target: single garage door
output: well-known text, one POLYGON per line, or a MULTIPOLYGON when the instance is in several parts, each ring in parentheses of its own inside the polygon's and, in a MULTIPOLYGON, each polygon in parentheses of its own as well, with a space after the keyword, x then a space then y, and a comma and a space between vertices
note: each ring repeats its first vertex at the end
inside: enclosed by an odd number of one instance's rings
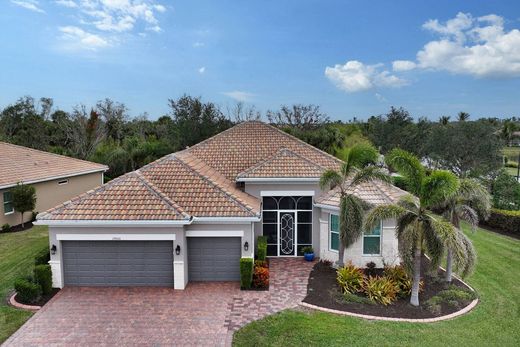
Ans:
POLYGON ((239 264, 241 256, 241 238, 237 237, 222 237, 214 238, 198 237, 188 238, 188 275, 189 281, 236 281, 240 280, 240 275, 239 264))
POLYGON ((65 286, 173 286, 173 241, 62 241, 64 281, 65 286))

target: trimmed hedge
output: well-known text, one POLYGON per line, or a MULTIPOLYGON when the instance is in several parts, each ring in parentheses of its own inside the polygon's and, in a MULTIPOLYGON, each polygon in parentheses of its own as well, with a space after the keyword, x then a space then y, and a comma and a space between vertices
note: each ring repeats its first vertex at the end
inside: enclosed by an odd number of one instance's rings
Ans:
POLYGON ((41 286, 42 292, 45 296, 45 294, 50 294, 52 291, 52 273, 50 265, 45 265, 41 264, 43 265, 36 265, 34 269, 34 276, 35 282, 39 284, 41 286))
POLYGON ((39 284, 32 282, 25 278, 19 278, 14 281, 14 286, 17 293, 17 300, 23 303, 32 303, 36 302, 39 298, 41 294, 41 288, 39 284))
POLYGON ((484 221, 484 224, 496 229, 507 232, 518 234, 520 235, 520 211, 512 211, 506 210, 492 209, 488 220, 484 221))
POLYGON ((245 257, 240 259, 240 275, 241 279, 240 280, 242 289, 250 289, 251 287, 253 275, 253 268, 254 262, 253 258, 245 258, 245 257))
POLYGON ((266 261, 267 245, 267 237, 265 236, 259 236, 257 239, 257 256, 258 260, 266 261))
POLYGON ((50 260, 50 252, 48 247, 46 247, 43 251, 39 252, 35 257, 34 262, 35 265, 47 265, 50 260))

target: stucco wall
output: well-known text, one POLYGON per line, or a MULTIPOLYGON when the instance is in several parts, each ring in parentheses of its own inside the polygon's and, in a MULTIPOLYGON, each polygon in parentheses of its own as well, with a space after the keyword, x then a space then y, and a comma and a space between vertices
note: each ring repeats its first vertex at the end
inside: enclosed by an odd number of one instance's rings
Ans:
MULTIPOLYGON (((31 184, 35 187, 37 199, 36 202, 35 212, 43 212, 72 198, 96 187, 102 185, 102 172, 98 172, 89 174, 54 180, 31 184), (58 182, 68 178, 68 184, 58 185, 58 182)), ((13 226, 21 223, 20 213, 15 211, 14 213, 5 215, 3 208, 3 192, 10 190, 8 189, 0 190, 0 226, 7 223, 13 226)), ((32 216, 30 212, 24 213, 24 221, 30 221, 32 216)))
MULTIPOLYGON (((371 255, 363 256, 363 241, 361 237, 352 245, 345 250, 344 258, 344 262, 350 261, 355 265, 359 267, 365 267, 368 262, 374 262, 377 267, 383 267, 383 262, 387 264, 397 264, 401 261, 398 255, 398 242, 395 233, 395 219, 383 220, 381 251, 381 255, 375 256, 371 255)), ((320 218, 320 237, 321 239, 320 258, 332 261, 334 262, 338 260, 338 252, 329 249, 329 229, 330 211, 322 211, 320 218)))

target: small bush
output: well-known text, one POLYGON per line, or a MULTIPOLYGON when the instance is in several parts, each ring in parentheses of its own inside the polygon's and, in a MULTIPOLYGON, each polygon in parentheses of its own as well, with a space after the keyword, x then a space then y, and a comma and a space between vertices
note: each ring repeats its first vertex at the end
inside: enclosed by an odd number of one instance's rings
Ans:
POLYGON ((458 287, 454 286, 450 286, 449 288, 440 292, 435 296, 426 301, 424 305, 426 309, 434 314, 441 314, 442 305, 443 303, 455 308, 459 309, 468 304, 477 297, 476 293, 472 291, 462 289, 458 287))
POLYGON ((252 280, 253 274, 253 259, 251 258, 241 258, 240 261, 240 268, 241 284, 241 288, 246 289, 252 288, 251 287, 252 280))
POLYGON ((393 175, 392 180, 393 185, 403 190, 407 191, 408 189, 408 184, 407 179, 401 176, 394 176, 393 175))
POLYGON ((376 274, 376 266, 375 262, 371 261, 372 262, 368 262, 366 265, 365 273, 369 276, 375 276, 376 274))
POLYGON ((364 277, 364 273, 362 269, 355 267, 352 263, 348 263, 343 267, 337 270, 337 281, 341 288, 343 292, 354 293, 361 291, 363 286, 364 277))
POLYGON ((254 267, 257 267, 268 268, 268 264, 267 261, 263 260, 255 260, 254 265, 254 267))
POLYGON ((259 236, 257 239, 257 256, 258 260, 262 260, 264 261, 266 260, 267 248, 267 237, 263 236, 259 236))
POLYGON ((520 211, 512 211, 506 210, 492 209, 488 220, 483 223, 496 229, 517 234, 520 235, 520 211))
POLYGON ((253 279, 253 284, 254 288, 267 288, 269 285, 269 269, 268 269, 264 267, 256 267, 254 268, 253 279))
POLYGON ((44 295, 49 294, 52 292, 52 273, 50 265, 36 265, 34 269, 34 276, 35 282, 39 284, 41 286, 42 292, 44 295))
POLYGON ((19 278, 14 281, 14 286, 17 293, 17 299, 23 303, 32 303, 36 302, 39 298, 41 294, 41 289, 40 285, 29 280, 25 278, 19 278))
POLYGON ((1 230, 3 232, 9 232, 9 231, 11 227, 8 223, 6 223, 2 225, 1 230))
POLYGON ((36 218, 38 214, 38 212, 34 211, 33 210, 31 218, 31 222, 37 221, 35 220, 38 218, 36 218))
MULTIPOLYGON (((413 281, 410 277, 402 265, 398 265, 396 266, 386 266, 384 270, 384 276, 392 280, 398 287, 398 296, 403 297, 411 295, 412 285, 413 285, 413 281)), ((422 292, 424 288, 424 282, 421 280, 419 284, 419 291, 422 292)))
POLYGON ((43 251, 39 252, 35 257, 34 262, 35 265, 47 265, 50 259, 50 252, 47 246, 43 251))
POLYGON ((305 246, 307 247, 303 247, 302 250, 303 253, 306 254, 314 253, 313 247, 309 246, 305 246))
POLYGON ((386 277, 373 277, 371 276, 363 282, 363 289, 368 298, 373 301, 384 305, 388 305, 393 303, 397 298, 398 288, 396 284, 390 279, 386 277))
POLYGON ((344 302, 357 303, 364 304, 368 304, 373 305, 374 303, 369 298, 346 292, 344 293, 343 294, 343 298, 344 302))

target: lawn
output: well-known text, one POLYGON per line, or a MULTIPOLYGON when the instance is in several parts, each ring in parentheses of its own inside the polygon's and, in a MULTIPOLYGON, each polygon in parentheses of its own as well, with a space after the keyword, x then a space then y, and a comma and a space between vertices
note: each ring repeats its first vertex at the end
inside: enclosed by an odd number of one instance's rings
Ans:
POLYGON ((468 278, 469 283, 477 290, 480 296, 480 303, 473 311, 466 315, 453 320, 431 324, 376 322, 318 312, 304 312, 289 310, 249 324, 235 334, 233 346, 365 346, 369 345, 384 346, 520 346, 520 241, 480 229, 475 233, 471 233, 468 227, 463 228, 472 241, 478 252, 478 263, 475 273, 468 278))
POLYGON ((48 234, 46 226, 35 226, 27 231, 12 233, 1 233, 0 236, 0 337, 0 344, 4 341, 26 321, 31 316, 31 312, 15 309, 6 305, 6 300, 7 296, 12 289, 13 282, 15 278, 21 275, 26 275, 31 273, 34 261, 34 255, 48 246, 48 234))

